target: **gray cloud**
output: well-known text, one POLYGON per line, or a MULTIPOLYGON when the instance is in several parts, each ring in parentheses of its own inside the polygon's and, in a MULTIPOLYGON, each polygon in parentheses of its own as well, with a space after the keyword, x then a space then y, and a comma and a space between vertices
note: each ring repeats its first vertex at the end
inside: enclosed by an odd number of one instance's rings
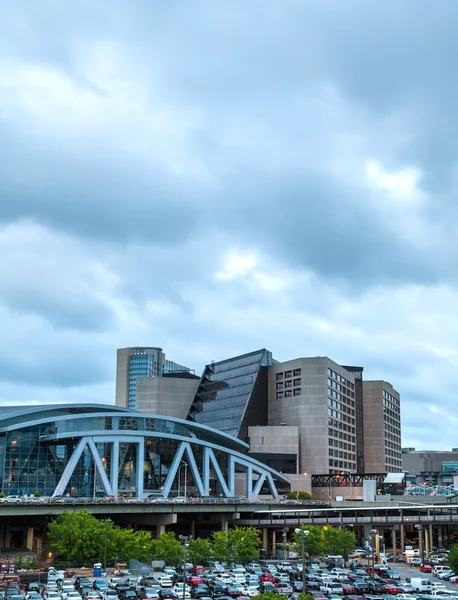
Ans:
POLYGON ((444 0, 440 8, 410 0, 384 5, 361 0, 314 2, 286 1, 159 3, 139 1, 134 9, 123 2, 80 2, 69 19, 68 7, 55 0, 25 0, 20 7, 6 2, 0 8, 0 260, 0 399, 20 401, 36 398, 111 400, 115 347, 143 343, 161 344, 172 357, 200 370, 206 361, 268 345, 278 358, 326 353, 340 362, 364 364, 367 375, 391 380, 405 397, 405 434, 412 440, 427 434, 437 438, 438 412, 425 425, 415 413, 415 404, 453 407, 456 364, 456 206, 457 122, 455 111, 456 2, 444 0), (234 273, 226 265, 235 256, 234 273))

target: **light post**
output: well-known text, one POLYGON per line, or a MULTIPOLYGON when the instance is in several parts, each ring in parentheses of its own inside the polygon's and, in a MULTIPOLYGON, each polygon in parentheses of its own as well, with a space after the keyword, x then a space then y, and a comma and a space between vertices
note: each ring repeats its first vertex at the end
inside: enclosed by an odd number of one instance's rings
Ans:
POLYGON ((283 559, 286 563, 286 541, 287 533, 285 532, 282 533, 283 541, 283 559))
POLYGON ((182 600, 185 600, 186 584, 186 574, 187 554, 189 546, 189 541, 193 539, 193 535, 187 536, 180 535, 179 538, 183 545, 183 581, 182 596, 182 600))
POLYGON ((374 578, 375 556, 375 538, 377 534, 377 530, 373 529, 369 531, 369 539, 371 543, 372 560, 371 579, 373 585, 374 583, 374 578))
POLYGON ((108 525, 112 523, 112 520, 108 518, 104 520, 105 526, 104 546, 104 567, 105 573, 107 570, 107 537, 108 525))
POLYGON ((295 533, 300 536, 301 542, 301 546, 302 568, 302 593, 305 593, 305 587, 306 589, 305 580, 305 538, 310 535, 310 531, 300 528, 296 528, 295 533))
POLYGON ((420 548, 421 564, 424 565, 425 555, 424 546, 423 533, 423 529, 424 531, 423 525, 419 524, 418 524, 414 527, 418 530, 419 534, 419 544, 420 548))

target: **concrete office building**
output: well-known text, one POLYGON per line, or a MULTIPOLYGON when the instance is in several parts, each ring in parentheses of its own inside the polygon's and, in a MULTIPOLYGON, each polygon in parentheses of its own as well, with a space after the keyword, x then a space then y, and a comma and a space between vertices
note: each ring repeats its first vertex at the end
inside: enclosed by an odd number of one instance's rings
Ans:
POLYGON ((366 473, 401 472, 402 468, 401 450, 400 400, 400 396, 390 383, 383 381, 363 381, 364 457, 364 467, 366 473))
MULTIPOLYGON (((131 347, 117 350, 116 379, 116 404, 117 406, 135 409, 137 405, 137 380, 144 378, 156 378, 166 374, 190 372, 189 368, 168 359, 161 348, 157 347, 131 347)), ((150 395, 154 395, 152 391, 150 395)), ((145 409, 149 412, 148 408, 145 409)))
POLYGON ((362 367, 341 366, 327 357, 300 358, 283 362, 276 361, 267 349, 257 351, 210 364, 206 366, 188 416, 190 420, 215 427, 249 443, 254 454, 261 460, 282 472, 291 474, 337 474, 341 472, 397 472, 401 470, 399 394, 386 382, 363 382, 362 367))
POLYGON ((458 448, 454 448, 450 451, 438 451, 424 450, 418 451, 414 448, 402 448, 402 469, 407 475, 407 481, 414 485, 424 486, 428 487, 433 486, 450 486, 454 484, 453 476, 458 474, 458 448))
POLYGON ((338 364, 326 357, 300 358, 285 362, 278 363, 269 368, 268 423, 272 426, 294 425, 298 427, 300 442, 298 458, 298 472, 331 473, 343 470, 356 470, 356 442, 354 376, 338 364))
POLYGON ((304 473, 337 475, 342 472, 377 473, 401 471, 400 422, 399 395, 388 382, 363 380, 363 368, 343 366, 327 357, 309 357, 280 362, 274 359, 270 351, 263 349, 206 365, 201 378, 197 378, 186 368, 180 372, 165 373, 165 357, 159 348, 131 348, 118 351, 117 405, 135 409, 145 412, 187 419, 199 424, 213 427, 250 445, 253 456, 280 472, 305 477, 304 473))

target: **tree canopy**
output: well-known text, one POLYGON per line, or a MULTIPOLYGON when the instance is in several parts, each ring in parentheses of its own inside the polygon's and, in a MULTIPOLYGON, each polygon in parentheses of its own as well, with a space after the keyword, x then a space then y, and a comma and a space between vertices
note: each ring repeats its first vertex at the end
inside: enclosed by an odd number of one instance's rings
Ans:
MULTIPOLYGON (((127 561, 133 558, 145 562, 155 559, 160 559, 171 565, 180 565, 184 559, 183 545, 174 532, 162 533, 157 539, 153 539, 149 531, 125 529, 116 525, 110 520, 100 520, 91 515, 86 509, 75 512, 65 511, 50 523, 48 527, 49 546, 56 554, 56 560, 89 565, 95 562, 104 562, 106 544, 106 555, 108 564, 112 564, 115 560, 127 561)), ((192 539, 188 540, 187 557, 191 562, 207 563, 211 558, 240 562, 258 558, 261 541, 257 530, 247 527, 236 528, 225 531, 214 531, 209 539, 192 539)))
POLYGON ((453 545, 450 550, 449 554, 448 555, 448 561, 453 572, 456 573, 458 572, 458 545, 453 545))
POLYGON ((82 564, 91 564, 95 562, 103 562, 105 554, 105 543, 107 560, 111 562, 116 558, 127 560, 134 558, 141 560, 149 559, 153 553, 153 540, 150 533, 146 531, 136 531, 119 527, 110 520, 100 520, 91 515, 86 509, 75 512, 65 511, 50 523, 48 527, 49 546, 55 552, 58 559, 70 562, 78 562, 82 564))
POLYGON ((309 500, 313 500, 314 498, 311 494, 305 491, 291 491, 286 494, 286 498, 295 500, 293 499, 304 501, 309 500))
MULTIPOLYGON (((327 555, 331 555, 335 556, 340 555, 347 561, 349 553, 356 544, 356 537, 352 531, 347 530, 330 526, 321 527, 312 525, 308 526, 301 526, 301 531, 309 531, 308 535, 303 536, 304 551, 308 556, 313 557, 327 555)), ((302 546, 302 533, 294 533, 294 540, 301 552, 302 546)))

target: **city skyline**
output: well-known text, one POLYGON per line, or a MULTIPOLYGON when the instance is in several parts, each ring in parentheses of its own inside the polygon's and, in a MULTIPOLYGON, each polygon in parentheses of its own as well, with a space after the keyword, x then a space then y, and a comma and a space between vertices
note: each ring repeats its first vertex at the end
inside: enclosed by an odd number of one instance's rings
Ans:
POLYGON ((402 0, 392 5, 355 0, 230 2, 193 0, 186 4, 165 3, 82 0, 70 8, 57 0, 26 0, 20 3, 4 2, 0 11, 0 405, 87 402, 114 403, 116 348, 157 343, 175 360, 201 374, 206 363, 268 347, 281 362, 298 357, 328 356, 340 365, 364 365, 364 378, 388 380, 401 394, 402 446, 447 450, 456 446, 456 389, 458 384, 456 249, 457 238, 455 68, 457 3, 444 0, 438 12, 433 4, 402 0))

